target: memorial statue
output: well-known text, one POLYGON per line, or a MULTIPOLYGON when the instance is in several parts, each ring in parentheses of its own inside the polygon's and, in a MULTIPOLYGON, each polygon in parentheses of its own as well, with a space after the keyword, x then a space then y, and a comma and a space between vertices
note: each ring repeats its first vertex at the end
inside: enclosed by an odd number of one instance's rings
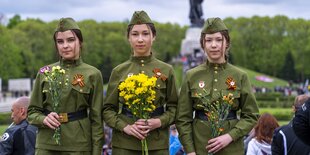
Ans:
POLYGON ((201 18, 203 14, 201 3, 204 1, 202 0, 190 0, 190 14, 189 16, 191 24, 191 27, 202 27, 204 23, 204 19, 201 18))

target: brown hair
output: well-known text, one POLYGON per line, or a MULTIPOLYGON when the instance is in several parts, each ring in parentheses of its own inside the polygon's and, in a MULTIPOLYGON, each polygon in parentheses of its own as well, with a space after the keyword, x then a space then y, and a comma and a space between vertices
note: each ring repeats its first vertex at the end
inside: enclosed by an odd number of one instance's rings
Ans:
POLYGON ((261 115, 258 121, 256 126, 254 127, 255 131, 255 135, 256 139, 260 142, 265 142, 271 144, 271 142, 274 130, 279 126, 277 119, 272 115, 268 113, 265 113, 261 115))
MULTIPOLYGON (((228 30, 223 30, 225 31, 219 31, 225 39, 227 43, 227 45, 225 53, 225 60, 228 60, 229 52, 228 54, 231 45, 230 38, 228 30)), ((200 44, 202 49, 204 50, 205 40, 206 33, 201 33, 200 40, 200 44)))
MULTIPOLYGON (((152 32, 154 38, 156 35, 156 29, 154 24, 150 23, 146 23, 146 24, 150 29, 152 32)), ((132 29, 134 25, 128 25, 127 28, 127 38, 129 38, 129 34, 132 29)))
MULTIPOLYGON (((70 31, 76 35, 79 40, 80 46, 80 57, 81 55, 82 49, 83 37, 82 32, 78 29, 71 29, 70 31)), ((56 36, 59 31, 56 31, 53 36, 54 43, 56 51, 56 54, 59 56, 57 45, 56 38, 56 36)))

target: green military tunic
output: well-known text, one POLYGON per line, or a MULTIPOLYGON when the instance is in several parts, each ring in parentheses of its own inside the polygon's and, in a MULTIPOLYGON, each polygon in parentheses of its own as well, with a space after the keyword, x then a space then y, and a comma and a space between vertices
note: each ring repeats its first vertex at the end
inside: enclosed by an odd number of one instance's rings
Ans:
POLYGON ((49 65, 50 66, 55 66, 60 65, 65 71, 65 78, 69 79, 68 85, 63 87, 62 92, 61 100, 58 111, 67 113, 76 112, 84 109, 88 109, 88 117, 73 121, 61 124, 61 145, 57 145, 52 137, 54 133, 54 131, 43 124, 43 121, 46 116, 43 111, 46 110, 52 111, 52 100, 50 94, 42 91, 48 89, 48 84, 45 78, 45 75, 38 73, 32 93, 30 105, 28 109, 29 119, 30 123, 39 127, 37 136, 36 145, 36 149, 46 150, 65 151, 90 152, 94 155, 100 155, 102 148, 104 139, 103 138, 103 123, 102 114, 103 92, 103 83, 100 71, 94 67, 82 62, 83 60, 79 59, 74 61, 65 60, 49 65), (77 74, 81 74, 85 79, 81 81, 86 85, 72 84, 72 82, 77 74))
POLYGON ((131 117, 129 117, 122 112, 123 106, 125 106, 123 97, 119 97, 119 92, 118 88, 119 84, 125 80, 128 76, 143 73, 150 77, 155 76, 154 69, 161 72, 167 79, 158 78, 156 84, 156 89, 155 87, 156 94, 155 105, 157 108, 162 106, 165 108, 165 112, 159 116, 156 117, 160 119, 162 126, 150 132, 147 138, 147 143, 149 151, 156 150, 168 150, 169 144, 169 126, 174 122, 177 103, 177 94, 174 74, 172 66, 169 65, 155 58, 154 56, 150 55, 151 56, 136 57, 132 56, 129 60, 121 64, 114 68, 112 72, 107 90, 107 94, 104 103, 103 110, 104 119, 107 124, 108 125, 113 128, 112 143, 113 148, 120 148, 130 150, 141 150, 141 141, 135 137, 126 134, 123 130, 128 124, 132 124, 136 121, 131 117))
POLYGON ((213 64, 208 62, 188 71, 185 78, 181 89, 177 111, 176 118, 176 125, 179 132, 179 138, 187 153, 194 152, 198 155, 208 155, 206 148, 208 142, 211 138, 211 128, 207 120, 196 118, 193 112, 197 110, 196 105, 202 102, 197 96, 198 93, 205 93, 214 101, 220 98, 219 92, 226 94, 230 93, 237 94, 233 97, 235 98, 231 109, 235 111, 240 110, 240 117, 236 119, 225 120, 224 125, 224 130, 222 134, 228 133, 234 141, 216 154, 223 155, 223 154, 230 155, 234 154, 239 155, 244 154, 243 138, 253 127, 257 121, 258 107, 254 96, 251 91, 251 86, 248 78, 245 72, 242 71, 236 67, 228 63, 220 64, 213 64), (230 89, 226 82, 229 77, 235 82, 235 89, 230 89), (207 90, 203 92, 203 89, 207 90))

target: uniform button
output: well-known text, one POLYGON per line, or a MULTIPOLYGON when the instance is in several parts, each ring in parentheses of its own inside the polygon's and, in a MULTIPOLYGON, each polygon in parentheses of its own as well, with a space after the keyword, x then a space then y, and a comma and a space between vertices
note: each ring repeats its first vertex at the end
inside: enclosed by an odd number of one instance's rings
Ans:
POLYGON ((144 66, 144 64, 141 64, 141 66, 144 66))
POLYGON ((213 68, 216 70, 219 68, 216 66, 213 68))
POLYGON ((216 87, 214 90, 215 91, 217 91, 216 87))
POLYGON ((219 101, 216 101, 217 104, 219 104, 219 101))
POLYGON ((215 79, 213 80, 216 82, 219 80, 215 79))
POLYGON ((156 85, 159 87, 160 87, 160 85, 156 85))
POLYGON ((144 74, 146 72, 142 71, 140 72, 144 74))
POLYGON ((141 60, 141 63, 144 63, 144 60, 141 60))
POLYGON ((217 72, 219 71, 214 71, 215 74, 219 73, 217 72))
POLYGON ((81 90, 80 88, 80 92, 83 92, 82 88, 81 90))

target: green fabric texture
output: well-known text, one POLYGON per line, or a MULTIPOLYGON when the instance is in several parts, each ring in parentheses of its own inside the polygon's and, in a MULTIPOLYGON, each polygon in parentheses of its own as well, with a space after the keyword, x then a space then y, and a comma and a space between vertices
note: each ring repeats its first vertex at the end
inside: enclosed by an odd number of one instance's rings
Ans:
POLYGON ((57 25, 56 32, 60 32, 58 31, 63 32, 69 30, 76 29, 80 30, 79 26, 77 24, 74 19, 73 19, 69 17, 70 18, 62 18, 59 20, 59 24, 57 25))
POLYGON ((69 79, 68 85, 63 88, 58 111, 66 113, 75 112, 84 109, 88 110, 88 116, 89 117, 61 124, 61 145, 56 145, 54 139, 52 138, 54 131, 43 124, 43 121, 46 116, 44 110, 52 111, 53 103, 51 95, 44 90, 49 90, 49 85, 43 74, 38 73, 35 82, 31 97, 31 102, 28 109, 28 119, 30 123, 37 126, 38 130, 36 142, 36 149, 49 150, 64 152, 91 152, 92 155, 97 155, 101 154, 102 148, 104 141, 102 110, 103 96, 103 84, 101 72, 96 68, 85 63, 84 63, 81 58, 77 60, 64 60, 62 59, 58 62, 48 65, 50 67, 59 65, 61 68, 65 69, 65 78, 69 79), (71 84, 77 74, 81 74, 84 78, 83 81, 85 85, 71 84))
POLYGON ((143 11, 135 11, 133 15, 129 24, 129 25, 144 24, 153 24, 152 20, 150 18, 146 12, 142 10, 143 11))
POLYGON ((220 151, 215 154, 218 155, 238 155, 243 154, 244 150, 243 145, 243 137, 253 128, 257 121, 257 116, 259 112, 255 97, 252 91, 250 82, 246 73, 238 68, 228 63, 220 64, 215 64, 207 62, 187 71, 186 75, 183 82, 179 97, 176 115, 176 126, 178 130, 180 140, 186 153, 195 152, 200 155, 207 155, 206 146, 211 138, 211 129, 210 122, 194 117, 193 112, 197 110, 197 105, 202 102, 196 94, 204 94, 212 101, 218 100, 221 96, 220 93, 225 94, 231 93, 234 94, 234 99, 231 110, 240 112, 238 119, 225 120, 223 128, 224 130, 223 134, 228 133, 234 141, 220 151), (226 83, 228 77, 232 77, 234 80, 237 88, 234 90, 229 89, 226 83))
POLYGON ((131 75, 135 75, 142 73, 150 77, 155 76, 154 70, 155 68, 160 69, 160 72, 168 78, 164 80, 159 77, 156 82, 156 97, 154 103, 156 107, 164 107, 166 111, 159 116, 154 116, 154 118, 159 118, 161 122, 161 127, 156 129, 152 130, 146 138, 149 151, 150 150, 167 150, 169 146, 169 129, 170 125, 174 123, 177 104, 177 91, 175 83, 175 77, 172 66, 161 61, 157 59, 152 55, 146 56, 136 57, 132 56, 129 60, 121 64, 114 68, 111 74, 107 89, 107 94, 104 102, 103 109, 103 118, 107 125, 113 128, 112 143, 112 147, 116 147, 121 149, 134 150, 141 150, 141 141, 133 136, 127 134, 122 131, 128 124, 132 124, 137 120, 123 113, 121 109, 126 107, 125 103, 124 98, 119 96, 119 92, 118 87, 121 82, 125 81, 126 78, 131 75))
POLYGON ((221 19, 217 17, 215 18, 208 18, 206 21, 202 30, 202 33, 210 34, 226 30, 228 30, 228 29, 221 19))

